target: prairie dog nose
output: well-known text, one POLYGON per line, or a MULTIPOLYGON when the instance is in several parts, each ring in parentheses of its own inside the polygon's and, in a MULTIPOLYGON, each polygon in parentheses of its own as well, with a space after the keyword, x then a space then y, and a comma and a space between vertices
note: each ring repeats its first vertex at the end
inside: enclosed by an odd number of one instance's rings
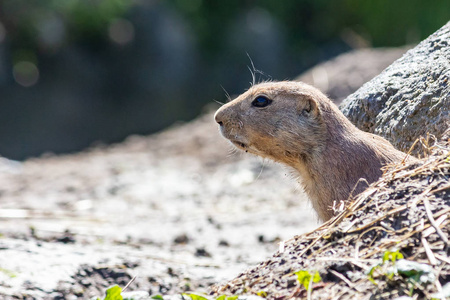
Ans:
POLYGON ((222 109, 221 109, 217 110, 217 111, 214 116, 215 121, 221 126, 223 126, 223 114, 222 109))

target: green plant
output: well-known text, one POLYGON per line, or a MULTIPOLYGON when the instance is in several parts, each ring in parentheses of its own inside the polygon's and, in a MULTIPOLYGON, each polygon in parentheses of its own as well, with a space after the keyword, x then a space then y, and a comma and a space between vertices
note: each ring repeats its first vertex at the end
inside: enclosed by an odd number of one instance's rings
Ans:
POLYGON ((256 294, 259 296, 263 298, 266 298, 267 296, 267 292, 263 291, 260 291, 256 294))
POLYGON ((392 251, 388 250, 383 254, 383 258, 382 259, 383 263, 387 261, 391 261, 395 263, 396 261, 397 260, 402 259, 404 258, 403 254, 398 251, 400 250, 393 249, 392 251))
POLYGON ((300 270, 300 271, 293 273, 298 276, 297 277, 298 282, 305 287, 305 288, 308 292, 312 286, 311 282, 312 283, 317 283, 321 281, 321 278, 319 272, 316 271, 313 275, 309 271, 305 270, 300 270), (311 287, 310 285, 311 283, 311 287))
POLYGON ((17 276, 14 272, 7 269, 1 268, 0 267, 0 272, 4 273, 6 275, 11 278, 13 278, 17 276))
MULTIPOLYGON (((375 280, 374 276, 376 272, 382 269, 387 265, 385 264, 390 262, 394 263, 398 260, 404 258, 403 254, 397 249, 391 249, 393 250, 388 250, 384 252, 382 259, 382 262, 375 265, 371 268, 367 274, 369 279, 373 284, 377 285, 377 283, 375 280)), ((385 270, 377 273, 381 273, 385 275, 390 279, 392 279, 395 274, 396 273, 388 272, 385 270)))
MULTIPOLYGON (((184 294, 181 295, 186 296, 191 298, 189 299, 196 300, 211 300, 203 296, 196 294, 191 293, 189 294, 184 293, 184 294)), ((235 300, 239 297, 237 296, 230 296, 222 295, 214 299, 217 300, 235 300)))
MULTIPOLYGON (((103 300, 123 300, 123 298, 121 294, 122 290, 118 285, 114 285, 106 290, 106 296, 103 300)), ((100 298, 97 298, 97 300, 101 300, 100 298)))
POLYGON ((230 296, 222 295, 218 297, 217 296, 216 300, 235 300, 239 297, 237 296, 230 296))
POLYGON ((401 281, 405 281, 409 288, 409 294, 412 296, 416 288, 422 285, 426 285, 435 281, 436 277, 431 266, 425 264, 407 260, 404 257, 398 250, 394 250, 390 251, 386 251, 383 255, 382 262, 375 265, 368 271, 368 279, 377 286, 378 284, 374 277, 382 278, 387 278, 387 280, 401 281))
POLYGON ((205 297, 200 295, 194 294, 193 293, 189 294, 184 293, 181 295, 189 297, 193 300, 209 300, 205 297))

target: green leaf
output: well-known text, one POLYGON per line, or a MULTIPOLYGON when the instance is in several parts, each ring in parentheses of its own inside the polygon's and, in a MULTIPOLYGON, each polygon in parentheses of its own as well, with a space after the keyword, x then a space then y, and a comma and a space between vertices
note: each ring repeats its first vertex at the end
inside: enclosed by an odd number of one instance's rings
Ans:
POLYGON ((106 298, 105 296, 104 300, 123 300, 123 298, 121 295, 122 289, 117 285, 115 285, 107 289, 106 294, 106 298))
POLYGON ((164 298, 160 295, 154 295, 156 296, 152 296, 151 298, 157 300, 164 300, 164 298))
POLYGON ((202 296, 194 294, 187 294, 183 293, 182 295, 184 296, 188 296, 189 297, 193 300, 208 300, 208 299, 202 296))
POLYGON ((266 298, 267 296, 267 292, 265 291, 261 291, 257 292, 257 295, 263 298, 266 298))
POLYGON ((0 272, 4 273, 6 275, 11 278, 15 278, 17 276, 14 272, 7 269, 1 268, 0 266, 0 272))
POLYGON ((374 278, 373 275, 376 269, 380 268, 380 265, 378 264, 374 266, 369 270, 370 271, 366 274, 368 275, 368 279, 375 285, 377 285, 377 283, 374 278))
POLYGON ((396 262, 396 260, 402 259, 404 258, 403 254, 398 250, 392 251, 387 250, 389 251, 385 251, 383 255, 383 263, 390 260, 390 261, 395 262, 396 262))
POLYGON ((308 290, 310 279, 311 276, 309 272, 304 270, 300 270, 300 271, 293 273, 297 275, 297 279, 300 284, 302 285, 308 290))
POLYGON ((226 296, 224 295, 222 295, 217 298, 215 299, 218 300, 226 300, 226 296))
POLYGON ((235 300, 240 296, 230 296, 225 299, 227 300, 235 300))
POLYGON ((316 283, 320 282, 321 280, 321 279, 320 275, 318 271, 316 271, 313 277, 313 282, 316 283))
POLYGON ((312 278, 312 282, 316 283, 321 281, 321 278, 319 272, 316 271, 313 276, 309 271, 305 270, 300 270, 300 271, 293 273, 297 275, 297 279, 300 284, 304 286, 306 290, 309 290, 309 285, 311 281, 311 277, 312 278))

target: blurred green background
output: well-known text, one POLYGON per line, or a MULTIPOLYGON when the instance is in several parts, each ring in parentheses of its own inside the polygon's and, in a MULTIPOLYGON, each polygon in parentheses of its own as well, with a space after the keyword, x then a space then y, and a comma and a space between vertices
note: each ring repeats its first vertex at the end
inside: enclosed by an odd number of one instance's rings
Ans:
POLYGON ((131 134, 148 134, 162 129, 178 121, 187 121, 199 115, 205 106, 214 100, 225 101, 223 88, 233 95, 241 92, 250 85, 251 75, 248 69, 251 58, 256 68, 267 74, 259 79, 292 79, 303 71, 318 63, 355 48, 397 46, 417 43, 444 25, 450 18, 450 0, 425 1, 413 0, 328 0, 238 1, 176 0, 168 1, 97 0, 0 0, 0 155, 14 159, 22 159, 47 152, 64 153, 77 151, 99 141, 106 143, 118 142, 131 134))

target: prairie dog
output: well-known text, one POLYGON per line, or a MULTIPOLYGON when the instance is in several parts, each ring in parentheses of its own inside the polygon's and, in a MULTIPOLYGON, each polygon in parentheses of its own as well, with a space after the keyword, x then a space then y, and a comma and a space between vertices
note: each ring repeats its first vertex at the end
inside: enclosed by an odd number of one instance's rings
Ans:
POLYGON ((356 195, 366 188, 367 184, 357 184, 362 177, 369 183, 377 180, 382 174, 381 168, 389 163, 402 161, 407 154, 397 150, 386 140, 376 135, 359 130, 344 116, 335 104, 316 88, 301 82, 283 81, 281 82, 268 82, 255 85, 234 100, 222 106, 215 114, 215 120, 219 125, 221 134, 239 149, 254 154, 280 162, 293 168, 298 174, 300 183, 309 197, 320 219, 326 221, 334 216, 332 208, 334 201, 347 200, 351 194, 356 195))

